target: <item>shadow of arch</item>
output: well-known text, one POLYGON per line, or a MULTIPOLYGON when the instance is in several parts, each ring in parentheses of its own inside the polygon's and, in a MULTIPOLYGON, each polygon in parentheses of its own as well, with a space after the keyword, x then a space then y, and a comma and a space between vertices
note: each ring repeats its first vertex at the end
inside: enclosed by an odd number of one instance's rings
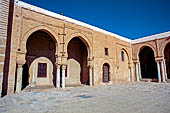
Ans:
MULTIPOLYGON (((67 47, 67 51, 68 55, 67 60, 72 59, 73 59, 79 63, 81 68, 80 67, 80 75, 78 73, 76 74, 75 75, 79 76, 80 76, 80 78, 81 84, 84 84, 89 85, 89 75, 88 64, 88 60, 87 58, 89 53, 88 52, 88 48, 84 42, 80 37, 76 37, 72 38, 69 42, 67 47)), ((74 66, 72 66, 72 68, 70 63, 69 70, 73 69, 71 70, 76 70, 74 66)), ((69 76, 75 76, 73 75, 71 75, 69 76)), ((79 72, 78 70, 77 73, 78 71, 79 72)))
MULTIPOLYGON (((80 33, 74 33, 72 34, 68 37, 67 38, 66 43, 65 41, 66 51, 68 51, 67 48, 69 43, 73 38, 78 37, 82 42, 83 40, 83 42, 86 46, 88 54, 88 58, 90 58, 92 55, 92 47, 90 42, 86 36, 84 34, 80 33)), ((69 54, 66 54, 66 58, 68 55, 69 54)))
POLYGON ((29 68, 26 62, 23 66, 22 80, 22 86, 21 90, 22 90, 28 86, 29 84, 29 68))
POLYGON ((170 79, 170 42, 168 43, 167 43, 163 50, 164 50, 164 54, 163 55, 165 60, 166 70, 167 75, 167 79, 170 79))
POLYGON ((150 79, 155 80, 153 79, 158 79, 157 65, 155 61, 154 52, 152 48, 148 46, 143 46, 145 47, 141 48, 139 55, 140 67, 141 65, 140 69, 141 67, 141 74, 142 78, 150 79))
POLYGON ((41 26, 37 26, 30 29, 24 34, 24 38, 23 36, 21 40, 20 48, 23 53, 26 53, 27 49, 26 51, 26 47, 27 41, 32 34, 38 31, 42 31, 46 33, 54 40, 56 48, 56 50, 55 54, 59 54, 57 52, 59 51, 57 51, 59 39, 58 36, 54 30, 49 27, 45 25, 39 25, 41 26))
MULTIPOLYGON (((25 57, 26 61, 26 63, 28 67, 25 66, 25 71, 24 69, 22 73, 27 75, 27 78, 23 79, 25 81, 21 81, 23 82, 23 86, 22 89, 26 87, 29 83, 26 81, 29 80, 30 75, 29 77, 26 73, 29 73, 26 71, 30 71, 26 69, 26 68, 30 68, 31 63, 36 59, 40 57, 45 57, 47 58, 52 62, 53 66, 54 67, 55 67, 56 59, 55 57, 56 53, 57 46, 56 45, 56 40, 54 40, 54 37, 53 37, 47 32, 43 30, 39 30, 34 32, 27 38, 25 47, 26 51, 25 57)), ((53 68, 53 83, 55 87, 56 84, 56 68, 53 68)))
POLYGON ((139 59, 139 54, 142 49, 146 47, 150 47, 153 51, 154 53, 154 57, 156 57, 156 51, 154 47, 152 45, 148 44, 143 44, 141 45, 140 45, 136 51, 137 58, 139 59))

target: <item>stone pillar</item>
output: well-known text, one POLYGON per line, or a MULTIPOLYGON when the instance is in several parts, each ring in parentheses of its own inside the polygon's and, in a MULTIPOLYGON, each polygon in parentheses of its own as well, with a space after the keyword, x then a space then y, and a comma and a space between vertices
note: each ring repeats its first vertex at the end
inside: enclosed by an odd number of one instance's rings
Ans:
POLYGON ((164 66, 165 78, 166 80, 167 78, 167 74, 166 65, 165 58, 163 61, 164 66))
POLYGON ((136 71, 136 81, 139 82, 139 63, 137 62, 135 63, 136 71))
POLYGON ((65 89, 65 75, 66 65, 62 65, 62 88, 65 89))
POLYGON ((22 64, 18 64, 17 73, 16 87, 16 92, 20 92, 21 91, 22 83, 22 70, 23 72, 22 64))
POLYGON ((56 88, 60 88, 60 66, 62 65, 56 64, 57 69, 56 78, 56 88))
POLYGON ((93 66, 91 64, 89 67, 89 80, 90 86, 93 86, 93 66))
POLYGON ((139 61, 138 66, 139 76, 139 80, 142 79, 141 70, 141 66, 139 61))
POLYGON ((166 82, 165 79, 165 68, 164 63, 165 62, 161 61, 161 65, 162 73, 162 82, 166 82))
POLYGON ((129 74, 128 81, 132 82, 132 79, 131 68, 129 68, 129 74))
POLYGON ((161 76, 160 69, 160 65, 159 61, 157 61, 157 65, 158 75, 158 81, 160 84, 161 80, 161 76))

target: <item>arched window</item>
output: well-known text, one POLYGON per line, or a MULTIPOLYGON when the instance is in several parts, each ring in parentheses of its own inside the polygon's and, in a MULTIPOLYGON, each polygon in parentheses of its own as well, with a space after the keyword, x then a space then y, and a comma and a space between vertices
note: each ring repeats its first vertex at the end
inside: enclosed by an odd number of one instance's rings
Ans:
POLYGON ((125 61, 124 55, 124 51, 121 51, 121 60, 124 61, 125 61))

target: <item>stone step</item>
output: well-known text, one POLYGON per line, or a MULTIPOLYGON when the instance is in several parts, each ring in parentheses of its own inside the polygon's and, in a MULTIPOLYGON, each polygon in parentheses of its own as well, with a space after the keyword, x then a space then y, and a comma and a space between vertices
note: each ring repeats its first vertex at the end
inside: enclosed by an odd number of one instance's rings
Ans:
POLYGON ((89 85, 81 84, 66 84, 66 87, 80 87, 87 86, 89 85))
POLYGON ((55 91, 55 87, 52 85, 40 85, 38 86, 29 86, 23 89, 22 92, 29 92, 42 91, 48 91, 54 89, 55 91))
POLYGON ((158 82, 158 79, 151 79, 147 78, 143 78, 139 80, 142 82, 158 82))

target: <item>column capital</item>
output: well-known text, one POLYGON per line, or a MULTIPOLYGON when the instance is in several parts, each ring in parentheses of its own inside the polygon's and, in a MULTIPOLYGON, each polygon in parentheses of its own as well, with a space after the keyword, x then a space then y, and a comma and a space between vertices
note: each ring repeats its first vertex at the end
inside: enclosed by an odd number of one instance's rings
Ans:
POLYGON ((21 59, 17 59, 16 62, 18 65, 19 66, 21 66, 25 64, 26 60, 24 59, 25 60, 21 59))
POLYGON ((139 59, 133 59, 134 64, 135 63, 139 63, 140 62, 139 59))
POLYGON ((60 69, 61 64, 55 63, 55 64, 58 70, 59 69, 60 69))
POLYGON ((156 57, 155 60, 157 62, 163 61, 165 59, 162 57, 156 57))
POLYGON ((62 69, 65 70, 67 66, 66 64, 62 64, 62 69))
POLYGON ((58 54, 55 54, 55 58, 58 58, 59 57, 58 54))
POLYGON ((132 63, 130 61, 128 64, 128 68, 131 68, 132 67, 132 63))
POLYGON ((94 66, 95 65, 88 65, 88 66, 91 70, 94 66))
POLYGON ((155 60, 156 63, 159 63, 161 61, 159 60, 155 60))
POLYGON ((94 57, 90 57, 89 56, 88 61, 93 61, 94 59, 94 57))

